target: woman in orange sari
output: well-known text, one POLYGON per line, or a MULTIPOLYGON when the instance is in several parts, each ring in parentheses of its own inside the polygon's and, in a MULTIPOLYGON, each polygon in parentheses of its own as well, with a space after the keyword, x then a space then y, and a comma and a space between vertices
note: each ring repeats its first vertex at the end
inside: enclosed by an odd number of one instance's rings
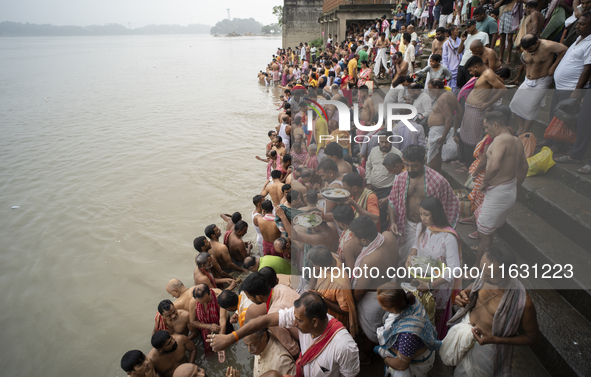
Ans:
POLYGON ((367 60, 361 62, 361 70, 358 76, 357 87, 361 87, 361 86, 366 84, 367 81, 371 81, 373 72, 369 67, 369 64, 367 60))

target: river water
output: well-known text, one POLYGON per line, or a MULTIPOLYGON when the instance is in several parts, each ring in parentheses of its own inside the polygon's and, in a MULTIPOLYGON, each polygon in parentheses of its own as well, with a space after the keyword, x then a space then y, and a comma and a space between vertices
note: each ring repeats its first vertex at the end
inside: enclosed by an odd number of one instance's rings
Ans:
MULTIPOLYGON (((153 318, 160 300, 169 298, 164 286, 173 277, 191 286, 195 252, 191 241, 210 223, 222 224, 218 214, 240 211, 249 223, 253 196, 259 193, 265 180, 265 165, 253 158, 264 153, 268 130, 276 125, 275 104, 278 94, 259 85, 256 75, 267 64, 281 39, 256 37, 216 38, 209 36, 118 36, 110 37, 0 38, 0 295, 3 304, 0 313, 0 369, 3 376, 125 376, 119 365, 122 354, 133 348, 149 353, 153 318)), ((247 350, 236 344, 228 353, 228 360, 223 366, 236 365, 246 376, 253 372, 247 350)), ((206 360, 200 348, 197 361, 212 376, 222 376, 217 357, 206 360)), ((252 226, 246 239, 255 239, 252 226)))

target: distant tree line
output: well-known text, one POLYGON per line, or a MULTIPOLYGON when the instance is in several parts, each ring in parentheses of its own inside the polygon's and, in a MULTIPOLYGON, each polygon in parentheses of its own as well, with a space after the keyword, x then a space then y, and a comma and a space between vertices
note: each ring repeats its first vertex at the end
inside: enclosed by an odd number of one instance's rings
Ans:
POLYGON ((215 26, 211 28, 210 33, 215 34, 224 35, 230 33, 235 33, 240 34, 251 33, 260 34, 263 24, 257 21, 253 18, 244 19, 236 18, 231 20, 227 19, 217 22, 215 26))
POLYGON ((208 34, 212 26, 200 24, 191 24, 186 26, 174 25, 149 25, 139 28, 131 29, 119 24, 94 25, 82 27, 78 26, 58 26, 47 24, 35 24, 4 21, 0 23, 0 36, 86 36, 109 35, 136 35, 159 34, 208 34))
POLYGON ((266 34, 280 34, 282 31, 281 26, 276 23, 274 24, 266 25, 262 27, 261 32, 261 33, 266 34))

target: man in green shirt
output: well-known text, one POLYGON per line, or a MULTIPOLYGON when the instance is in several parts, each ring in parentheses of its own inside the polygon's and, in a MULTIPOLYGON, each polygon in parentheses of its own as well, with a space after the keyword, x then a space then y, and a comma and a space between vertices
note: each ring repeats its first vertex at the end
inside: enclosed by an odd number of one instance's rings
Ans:
POLYGON ((359 58, 357 66, 358 66, 358 69, 361 69, 361 62, 363 61, 367 61, 368 59, 368 46, 366 45, 358 52, 359 54, 359 58))
MULTIPOLYGON (((292 267, 290 263, 283 258, 277 256, 267 255, 259 258, 250 256, 245 259, 244 263, 244 267, 252 272, 256 272, 265 267, 269 267, 273 269, 277 274, 281 274, 288 275, 292 274, 292 267)), ((297 272, 294 267, 294 272, 298 273, 297 272)))
POLYGON ((480 6, 474 9, 473 15, 476 22, 476 26, 477 30, 488 34, 490 43, 490 47, 494 49, 498 34, 498 29, 496 20, 492 17, 487 15, 484 7, 480 6))

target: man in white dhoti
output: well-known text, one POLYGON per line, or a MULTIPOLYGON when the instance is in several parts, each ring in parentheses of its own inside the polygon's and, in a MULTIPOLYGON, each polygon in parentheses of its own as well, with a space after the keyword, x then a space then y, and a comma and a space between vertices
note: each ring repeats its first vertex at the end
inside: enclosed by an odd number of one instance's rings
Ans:
POLYGON ((449 331, 439 351, 443 364, 456 366, 453 377, 511 376, 513 346, 529 346, 537 343, 539 332, 535 307, 530 297, 519 280, 502 275, 501 265, 510 265, 516 263, 515 257, 506 249, 499 249, 486 253, 482 259, 482 277, 476 279, 472 285, 456 296, 456 304, 462 307, 448 323, 449 331), (523 329, 523 334, 517 334, 520 324, 523 329))
POLYGON ((480 188, 485 194, 484 200, 481 206, 477 209, 475 214, 479 238, 478 251, 475 266, 479 266, 482 256, 490 244, 495 230, 502 226, 508 217, 511 209, 516 201, 517 190, 522 184, 527 174, 528 166, 524 151, 523 145, 519 139, 511 134, 507 125, 508 120, 504 113, 497 111, 493 111, 484 116, 484 131, 494 139, 486 153, 487 161, 486 172, 480 188))
POLYGON ((390 45, 390 41, 386 37, 386 33, 382 32, 379 39, 376 42, 376 46, 378 50, 375 61, 374 71, 375 77, 379 77, 382 65, 384 69, 383 73, 388 71, 387 63, 388 55, 388 49, 390 45))
POLYGON ((360 362, 364 364, 370 362, 370 356, 374 346, 378 344, 376 329, 382 325, 382 319, 385 313, 377 299, 377 287, 391 280, 388 276, 388 268, 398 266, 397 242, 393 234, 388 231, 380 234, 373 220, 367 216, 360 216, 350 224, 349 229, 353 237, 351 241, 364 248, 356 259, 352 275, 351 285, 353 289, 353 295, 357 305, 357 314, 359 326, 361 330, 356 338, 360 353, 360 362))
POLYGON ((510 104, 511 111, 515 114, 519 126, 517 134, 528 132, 533 122, 538 117, 540 109, 545 103, 545 95, 553 80, 552 76, 556 68, 565 54, 568 48, 562 44, 547 40, 539 39, 536 35, 530 34, 526 34, 521 40, 521 46, 524 51, 521 57, 522 62, 525 66, 526 70, 526 78, 515 94, 510 104))

